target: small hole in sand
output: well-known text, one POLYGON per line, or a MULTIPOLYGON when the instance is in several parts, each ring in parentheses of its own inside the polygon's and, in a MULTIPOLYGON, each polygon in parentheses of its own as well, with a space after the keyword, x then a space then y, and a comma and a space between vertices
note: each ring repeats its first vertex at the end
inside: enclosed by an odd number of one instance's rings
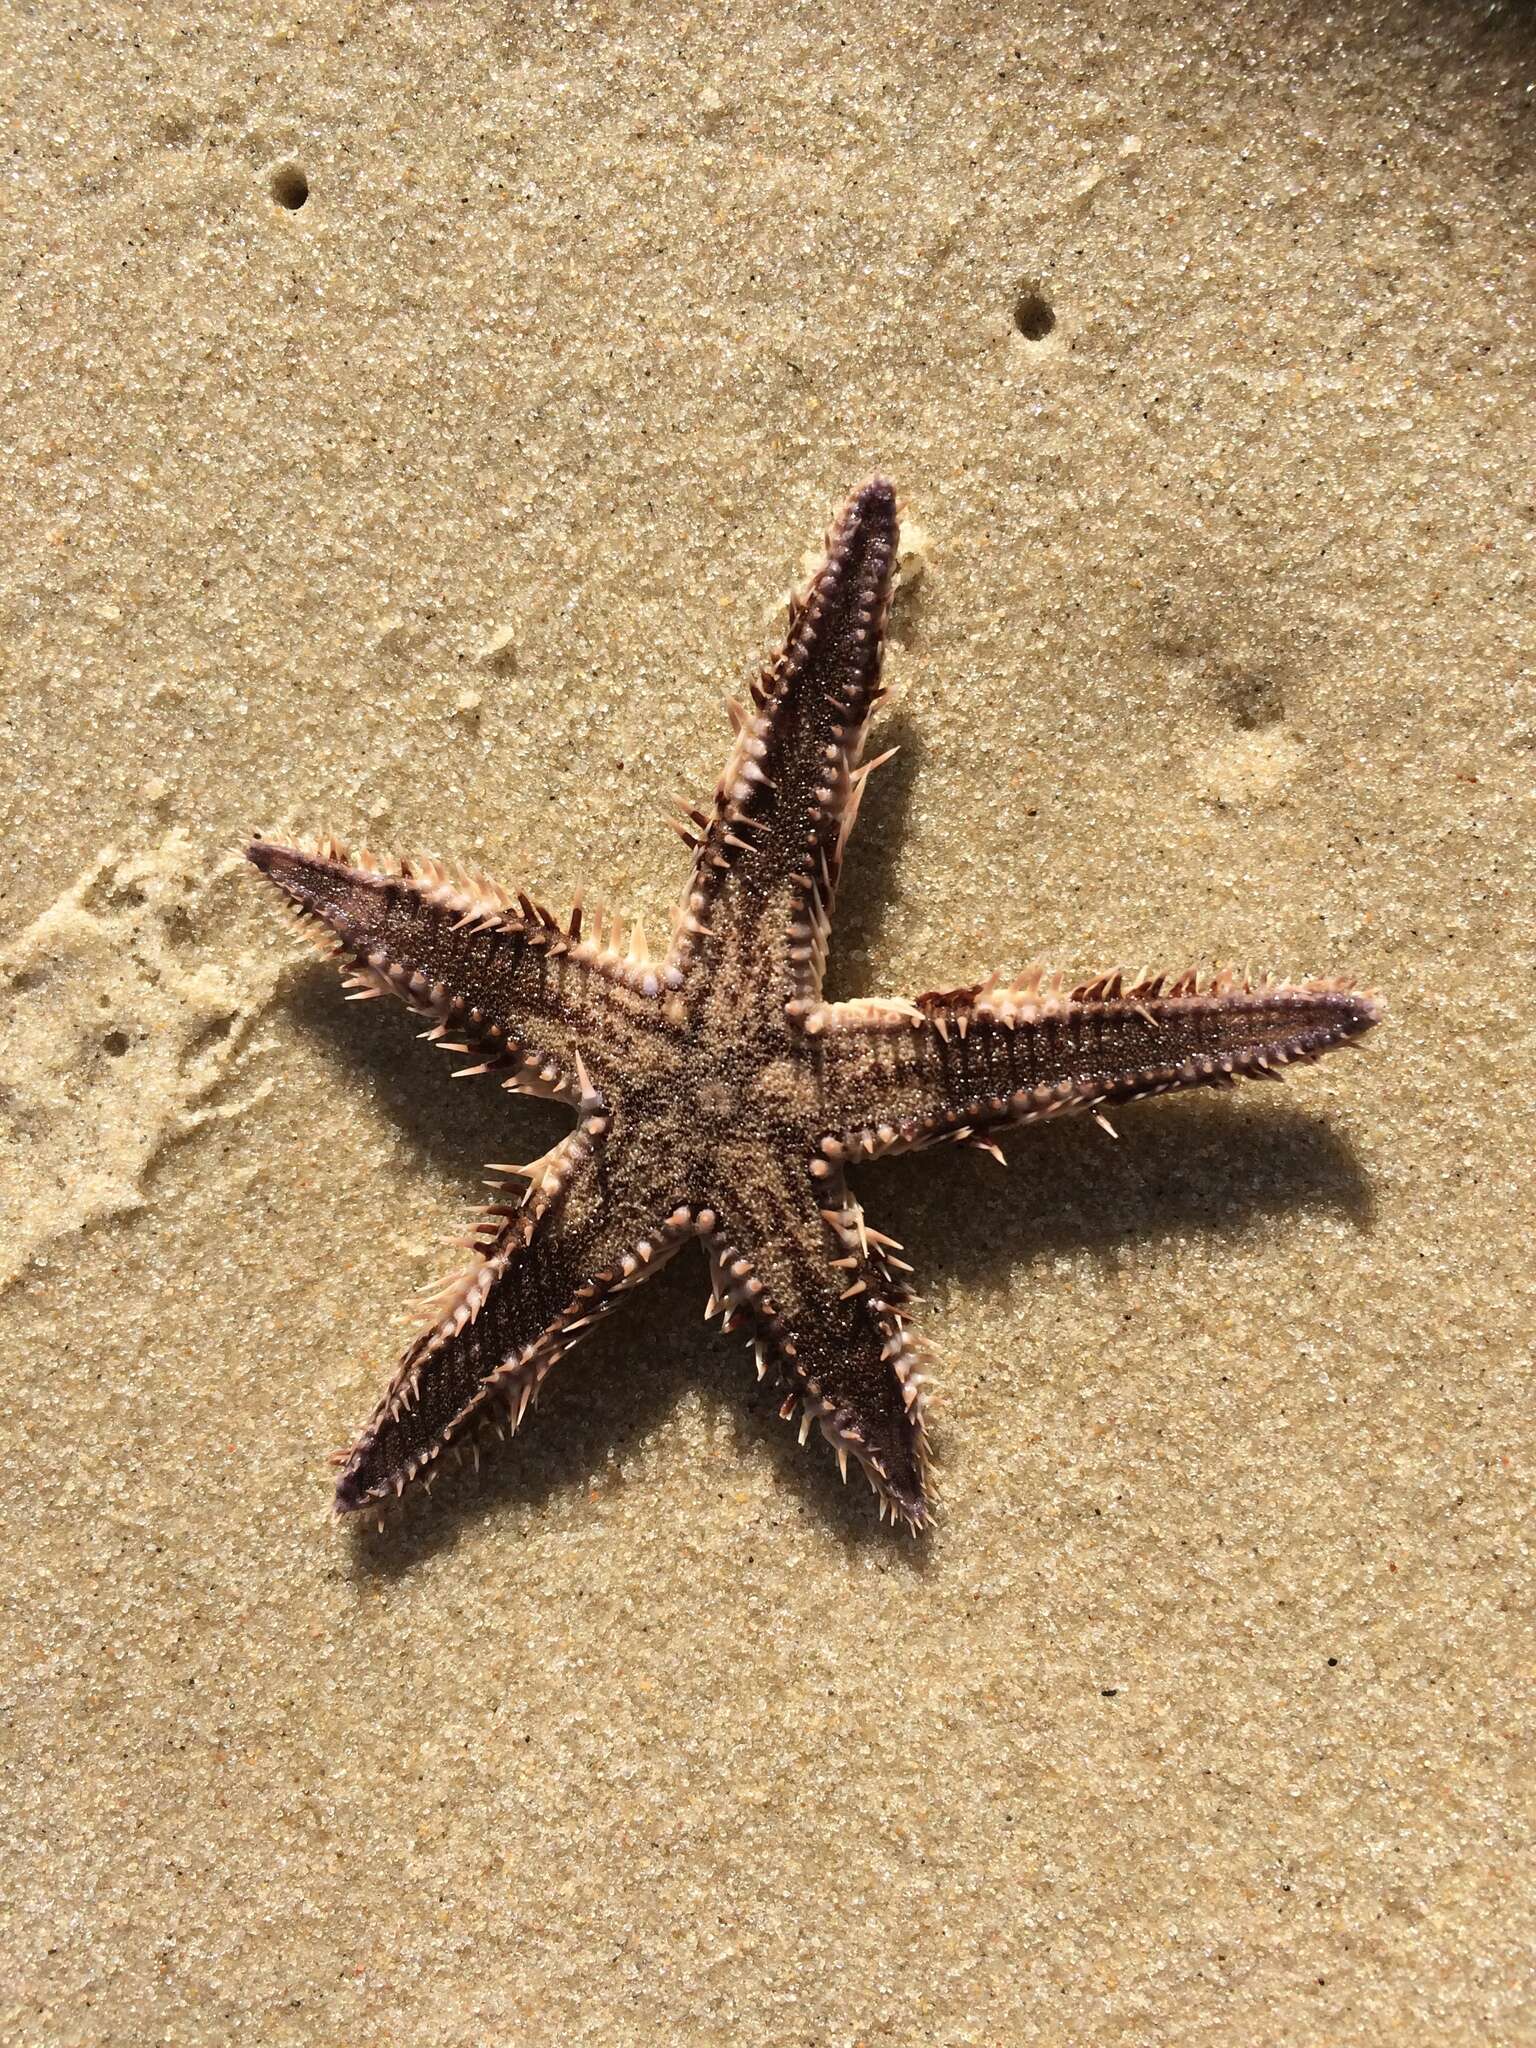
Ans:
POLYGON ((1013 311, 1013 322, 1016 329, 1025 339, 1034 342, 1044 340, 1056 326, 1056 316, 1048 300, 1036 286, 1026 286, 1020 290, 1015 300, 1013 311))
POLYGON ((308 180, 302 168, 294 163, 284 163, 271 172, 269 189, 274 200, 288 210, 295 211, 303 207, 309 196, 308 180))
POLYGON ((126 1054, 129 1049, 130 1041, 127 1033, 121 1030, 113 1030, 105 1034, 101 1042, 103 1051, 110 1057, 119 1058, 126 1054))

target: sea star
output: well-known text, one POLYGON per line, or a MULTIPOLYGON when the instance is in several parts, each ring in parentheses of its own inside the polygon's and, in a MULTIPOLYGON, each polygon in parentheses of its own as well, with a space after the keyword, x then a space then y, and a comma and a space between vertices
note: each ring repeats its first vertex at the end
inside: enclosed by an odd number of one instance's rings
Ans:
POLYGON ((851 497, 829 535, 824 561, 792 604, 785 646, 731 715, 736 734, 711 807, 673 821, 695 856, 665 959, 652 963, 641 931, 584 923, 579 903, 564 923, 526 896, 434 859, 385 860, 325 838, 306 848, 255 840, 248 857, 283 890, 310 934, 345 964, 356 999, 392 994, 432 1021, 426 1034, 516 1091, 554 1097, 577 1111, 577 1127, 531 1166, 494 1168, 527 1184, 484 1212, 354 1449, 338 1455, 337 1514, 379 1506, 491 1426, 520 1423, 549 1369, 597 1320, 694 1238, 708 1255, 714 1312, 751 1330, 759 1376, 772 1373, 783 1417, 821 1428, 845 1473, 851 1453, 887 1510, 918 1530, 934 1508, 925 1420, 930 1388, 898 1242, 870 1226, 844 1178, 847 1165, 947 1140, 993 1146, 996 1131, 1177 1089, 1267 1077, 1359 1038, 1381 1015, 1379 1000, 1342 979, 1251 983, 1232 972, 1124 981, 1118 972, 1074 984, 1038 969, 914 999, 822 1000, 823 971, 836 881, 872 762, 860 764, 867 723, 879 700, 882 642, 899 532, 893 486, 877 476, 851 497))

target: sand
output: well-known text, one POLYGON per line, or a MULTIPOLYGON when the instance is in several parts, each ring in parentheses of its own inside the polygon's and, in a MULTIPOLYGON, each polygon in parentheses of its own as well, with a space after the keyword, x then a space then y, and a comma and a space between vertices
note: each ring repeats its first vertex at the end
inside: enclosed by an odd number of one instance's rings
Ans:
POLYGON ((1532 775, 1533 25, 1515 6, 770 7, 73 8, 12 9, 7 40, 3 885, 4 1784, 0 1792, 0 2032, 17 2043, 1292 2044, 1535 2040, 1530 1573, 1532 775), (927 539, 895 620, 892 709, 840 909, 836 991, 938 987, 994 965, 1218 962, 1362 976, 1393 1005, 1370 1049, 1273 1090, 1144 1108, 1014 1141, 1011 1167, 945 1154, 866 1174, 869 1211, 912 1248, 942 1364, 942 1526, 914 1546, 774 1418, 742 1345, 703 1327, 703 1267, 690 1257, 563 1369, 519 1443, 374 1537, 329 1528, 326 1454, 359 1426, 485 1160, 537 1152, 562 1119, 462 1083, 382 1005, 347 1008, 236 858, 247 833, 308 827, 468 857, 562 905, 580 885, 664 925, 682 873, 655 807, 713 784, 738 690, 835 501, 879 464, 927 539))

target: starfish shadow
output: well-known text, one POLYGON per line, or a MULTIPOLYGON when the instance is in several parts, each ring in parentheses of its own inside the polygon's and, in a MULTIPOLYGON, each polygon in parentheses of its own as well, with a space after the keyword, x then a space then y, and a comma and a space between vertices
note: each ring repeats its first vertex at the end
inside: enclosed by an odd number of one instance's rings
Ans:
MULTIPOLYGON (((1062 1126, 1013 1141, 1013 1173, 990 1180, 985 1163, 957 1154, 912 1155, 863 1172, 860 1191, 874 1215, 905 1238, 921 1274, 948 1272, 982 1285, 1063 1251, 1089 1249, 1111 1260, 1123 1245, 1210 1235, 1235 1238, 1265 1215, 1329 1212, 1367 1228, 1372 1208, 1369 1186, 1350 1147, 1322 1120, 1276 1103, 1253 1107, 1190 1102, 1161 1106, 1146 1118, 1125 1111, 1119 1147, 1095 1130, 1062 1126)), ((739 1341, 696 1328, 706 1280, 701 1262, 686 1250, 623 1313, 561 1364, 511 1452, 489 1455, 477 1473, 450 1471, 430 1497, 412 1496, 377 1529, 369 1523, 353 1533, 352 1569, 362 1576, 394 1578, 447 1548, 487 1514, 519 1515, 558 1493, 625 1486, 622 1463, 662 1426, 685 1387, 697 1387, 727 1421, 743 1464, 766 1453, 784 1492, 794 1489, 851 1554, 878 1545, 903 1567, 920 1572, 929 1567, 943 1538, 898 1543, 874 1516, 863 1485, 841 1486, 830 1458, 801 1451, 770 1393, 755 1383, 739 1341)), ((943 1372, 944 1326, 929 1325, 943 1372)))
MULTIPOLYGON (((1263 1215, 1306 1209, 1340 1212, 1362 1229, 1370 1223, 1370 1190, 1349 1147, 1324 1123, 1267 1092, 1228 1103, 1192 1098, 1116 1114, 1125 1134, 1117 1146, 1086 1119, 1021 1134, 1011 1140, 1012 1173, 945 1149, 884 1162, 854 1176, 873 1219, 907 1240, 920 1276, 946 1271, 983 1286, 1055 1252, 1087 1250, 1111 1267, 1124 1244, 1198 1234, 1234 1235, 1263 1215)), ((685 1384, 699 1385, 727 1417, 744 1458, 761 1446, 850 1546, 889 1542, 860 1485, 841 1486, 828 1456, 802 1455, 769 1384, 754 1386, 744 1345, 698 1325, 705 1280, 697 1255, 687 1252, 559 1367, 513 1455, 490 1458, 476 1480, 447 1478, 426 1507, 415 1495, 388 1519, 382 1535, 360 1530, 355 1555, 359 1569, 394 1573, 453 1540, 467 1515, 528 1506, 566 1489, 621 1484, 628 1451, 661 1425, 685 1384)), ((374 1095, 415 1149, 419 1166, 476 1202, 484 1160, 541 1154, 571 1127, 568 1111, 525 1099, 510 1101, 488 1082, 458 1087, 446 1059, 415 1042, 420 1026, 387 1006, 338 1004, 329 972, 317 965, 295 990, 298 1019, 339 1067, 370 1077, 374 1095)), ((926 745, 916 722, 899 699, 877 722, 872 747, 899 751, 877 777, 850 845, 840 893, 832 995, 880 987, 880 937, 901 903, 896 866, 926 745)), ((927 597, 923 585, 898 597, 892 637, 907 639, 927 597)), ((896 1544, 894 1553, 921 1563, 933 1546, 896 1544)), ((930 1331, 942 1360, 946 1333, 930 1331)))
MULTIPOLYGON (((862 1170, 859 1192, 872 1217, 902 1236, 919 1275, 946 1271, 973 1287, 996 1283, 1056 1254, 1087 1250, 1112 1271, 1123 1248, 1206 1237, 1236 1240, 1266 1216, 1339 1216, 1364 1235, 1375 1215, 1372 1188, 1352 1147, 1326 1119, 1270 1097, 1240 1101, 1185 1098, 1115 1110, 1118 1143, 1086 1118, 1009 1136, 1007 1173, 952 1151, 905 1155, 862 1170)), ((942 1330, 932 1331, 942 1359, 942 1330)))
POLYGON ((873 754, 895 749, 894 758, 877 771, 859 815, 859 828, 850 839, 838 888, 835 936, 826 992, 829 1000, 879 990, 879 977, 872 958, 879 953, 882 931, 899 907, 900 895, 895 885, 898 853, 906 835, 924 748, 919 724, 905 708, 900 705, 879 719, 870 739, 873 754))
MULTIPOLYGON (((1373 1213, 1370 1187, 1349 1144, 1324 1120, 1267 1095, 1245 1101, 1186 1099, 1120 1111, 1118 1145, 1086 1119, 1020 1134, 1009 1140, 1011 1172, 945 1149, 883 1161, 856 1176, 870 1216, 905 1239, 920 1276, 946 1272, 983 1287, 1055 1253, 1087 1249, 1111 1263, 1124 1245, 1200 1236, 1236 1237, 1266 1215, 1327 1212, 1365 1231, 1373 1213)), ((879 1544, 910 1569, 924 1570, 936 1545, 893 1543, 860 1484, 841 1485, 830 1457, 802 1453, 769 1388, 754 1383, 745 1346, 697 1323, 707 1284, 702 1261, 686 1248, 662 1275, 558 1367, 512 1451, 488 1454, 477 1473, 449 1471, 430 1497, 414 1495, 377 1530, 370 1524, 355 1529, 351 1567, 361 1575, 395 1577, 447 1547, 487 1513, 517 1515, 562 1492, 624 1487, 623 1464, 665 1422, 685 1387, 695 1386, 727 1421, 743 1461, 766 1453, 785 1492, 795 1488, 851 1552, 879 1544)), ((343 1066, 368 1071, 387 1106, 436 1171, 478 1193, 479 1160, 490 1150, 538 1151, 568 1126, 569 1117, 553 1104, 496 1101, 487 1087, 456 1086, 446 1062, 416 1044, 408 1021, 393 1011, 364 1015, 336 1004, 333 984, 319 965, 296 994, 298 1017, 343 1066)), ((942 1368, 945 1330, 929 1327, 942 1368)))
MULTIPOLYGON (((490 1159, 535 1157, 571 1127, 571 1114, 559 1105, 527 1097, 510 1097, 492 1080, 455 1081, 453 1057, 419 1042, 420 1021, 384 1002, 349 1004, 337 1001, 334 971, 317 960, 293 991, 291 1009, 299 1026, 356 1085, 358 1074, 367 1074, 392 1123, 405 1132, 426 1163, 462 1188, 466 1203, 483 1197, 483 1165, 490 1159)), ((452 1201, 443 1210, 442 1235, 450 1234, 452 1201)))

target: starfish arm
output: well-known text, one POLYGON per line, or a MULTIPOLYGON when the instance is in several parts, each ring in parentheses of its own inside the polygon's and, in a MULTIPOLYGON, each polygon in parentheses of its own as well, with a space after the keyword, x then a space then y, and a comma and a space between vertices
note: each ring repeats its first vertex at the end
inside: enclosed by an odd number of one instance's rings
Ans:
POLYGON ((785 1421, 799 1413, 802 1444, 815 1425, 830 1444, 846 1477, 847 1459, 856 1458, 885 1510, 917 1530, 930 1520, 933 1505, 924 1415, 929 1396, 924 1352, 910 1327, 909 1294, 894 1243, 869 1227, 838 1173, 821 1180, 795 1169, 786 1156, 777 1174, 760 1173, 714 1213, 700 1215, 715 1288, 711 1308, 724 1312, 727 1328, 746 1323, 752 1331, 759 1376, 773 1372, 785 1421))
POLYGON ((247 850, 248 857, 283 893, 304 929, 344 965, 355 999, 391 994, 433 1022, 427 1034, 453 1052, 471 1052, 480 1063, 463 1071, 503 1073, 507 1088, 580 1102, 580 1050, 605 1046, 612 1057, 655 1020, 658 969, 582 935, 579 909, 563 927, 548 910, 479 876, 448 868, 432 859, 384 862, 365 852, 351 858, 334 840, 297 848, 257 839, 247 850))
POLYGON ((696 856, 668 964, 681 975, 699 955, 719 969, 726 953, 767 964, 788 1003, 812 1001, 819 993, 832 900, 844 848, 853 826, 869 766, 859 767, 867 722, 881 696, 880 671, 885 616, 893 579, 898 528, 893 487, 877 476, 850 497, 828 537, 825 559, 803 593, 794 599, 784 648, 752 687, 750 707, 731 707, 737 733, 709 815, 692 814, 698 832, 681 827, 696 856))
POLYGON ((805 1026, 820 1042, 828 1127, 821 1149, 830 1169, 849 1159, 868 1158, 948 1140, 964 1140, 1060 1114, 1198 1086, 1227 1086, 1240 1078, 1279 1078, 1286 1066, 1313 1061, 1360 1038, 1384 1014, 1381 1000, 1343 980, 1251 984, 1232 973, 1220 973, 1202 986, 1192 972, 1167 982, 1158 976, 1126 989, 1118 973, 1075 987, 1044 981, 1038 970, 1018 983, 981 985, 921 996, 915 1002, 874 1000, 819 1006, 805 1026))
POLYGON ((487 1429, 515 1430, 551 1367, 631 1290, 656 1273, 698 1228, 686 1207, 655 1217, 642 1202, 622 1199, 628 1148, 602 1107, 588 1098, 589 1113, 568 1137, 521 1173, 530 1182, 525 1197, 487 1209, 469 1243, 470 1262, 438 1287, 428 1305, 428 1322, 407 1350, 376 1411, 343 1462, 336 1490, 336 1512, 345 1514, 391 1501, 452 1447, 475 1447, 487 1429))

